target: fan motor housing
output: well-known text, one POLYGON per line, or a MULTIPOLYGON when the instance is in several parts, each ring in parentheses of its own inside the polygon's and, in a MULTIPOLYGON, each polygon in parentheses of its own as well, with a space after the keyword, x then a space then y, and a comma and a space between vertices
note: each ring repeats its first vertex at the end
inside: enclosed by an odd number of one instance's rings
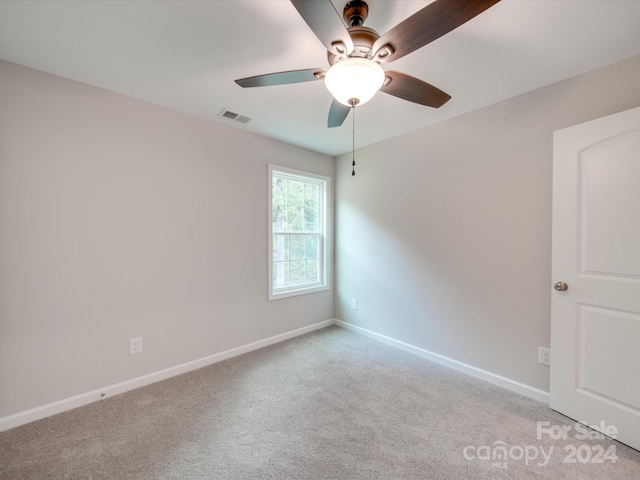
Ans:
MULTIPOLYGON (((347 29, 350 35, 354 44, 354 50, 348 57, 368 58, 371 52, 374 43, 379 38, 379 34, 374 30, 370 28, 361 26, 354 26, 347 29)), ((329 51, 328 54, 328 60, 330 65, 333 65, 342 59, 342 58, 329 51)))

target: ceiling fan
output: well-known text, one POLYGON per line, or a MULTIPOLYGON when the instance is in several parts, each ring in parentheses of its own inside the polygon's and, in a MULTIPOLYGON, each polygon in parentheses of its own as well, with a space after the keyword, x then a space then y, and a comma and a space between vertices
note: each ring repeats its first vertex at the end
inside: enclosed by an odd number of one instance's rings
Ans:
POLYGON ((436 87, 409 75, 391 70, 384 70, 380 65, 394 61, 422 47, 453 30, 496 4, 500 0, 436 0, 394 27, 383 35, 363 25, 368 15, 369 8, 366 2, 361 0, 350 0, 344 7, 342 16, 348 27, 343 22, 330 0, 290 0, 293 5, 314 33, 327 48, 330 68, 315 68, 266 74, 234 80, 237 84, 244 88, 298 83, 325 79, 325 84, 334 97, 328 116, 328 127, 337 127, 342 125, 351 108, 366 102, 379 90, 408 101, 438 109, 452 97, 436 87))

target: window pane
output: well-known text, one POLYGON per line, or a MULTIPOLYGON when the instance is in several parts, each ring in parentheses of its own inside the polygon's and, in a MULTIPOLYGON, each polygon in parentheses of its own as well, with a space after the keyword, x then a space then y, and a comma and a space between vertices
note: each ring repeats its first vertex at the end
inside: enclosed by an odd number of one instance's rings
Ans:
POLYGON ((315 232, 319 231, 319 224, 318 211, 310 208, 305 208, 304 215, 304 223, 305 221, 304 227, 305 231, 310 232, 315 232))
POLYGON ((303 231, 303 212, 301 207, 297 207, 289 206, 287 209, 287 218, 286 231, 291 232, 299 232, 303 231))
POLYGON ((302 260, 298 261, 293 261, 289 262, 289 285, 301 285, 305 283, 305 273, 306 261, 302 260))
POLYGON ((305 212, 305 231, 309 231, 314 232, 319 231, 319 189, 317 184, 305 184, 305 196, 304 200, 305 212))
POLYGON ((290 249, 289 251, 291 260, 302 260, 306 258, 305 253, 305 236, 297 235, 290 235, 290 249))
POLYGON ((318 273, 319 273, 318 265, 319 267, 319 260, 306 260, 306 283, 314 283, 320 280, 318 273))
POLYGON ((304 184, 303 182, 288 180, 288 191, 287 204, 290 206, 297 206, 299 207, 303 205, 304 193, 304 184))
POLYGON ((274 176, 272 180, 272 196, 274 203, 283 204, 285 203, 286 197, 287 182, 285 179, 274 176))
POLYGON ((285 227, 286 215, 286 197, 287 181, 281 178, 274 177, 272 181, 272 227, 273 231, 283 231, 285 227))
POLYGON ((274 232, 280 232, 285 231, 286 225, 286 208, 280 205, 276 206, 274 203, 272 214, 272 228, 274 232))
POLYGON ((285 287, 289 285, 289 269, 288 262, 273 262, 273 288, 281 288, 285 287))
POLYGON ((315 259, 319 257, 319 235, 307 235, 305 239, 306 245, 306 253, 305 258, 310 259, 315 259))
POLYGON ((273 235, 273 261, 283 261, 289 259, 289 237, 286 235, 273 235))

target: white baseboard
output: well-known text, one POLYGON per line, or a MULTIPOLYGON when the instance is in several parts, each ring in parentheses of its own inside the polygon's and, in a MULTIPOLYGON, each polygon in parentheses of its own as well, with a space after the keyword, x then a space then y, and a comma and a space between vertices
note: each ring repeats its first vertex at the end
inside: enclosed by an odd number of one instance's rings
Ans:
POLYGON ((56 414, 82 406, 112 396, 119 394, 184 373, 194 370, 246 353, 290 339, 334 324, 334 320, 328 320, 287 332, 248 344, 185 363, 146 375, 94 390, 15 414, 0 418, 0 432, 56 414))
POLYGON ((116 395, 187 372, 194 370, 246 353, 296 337, 334 324, 346 329, 425 358, 434 362, 545 403, 549 404, 549 393, 539 389, 420 348, 336 319, 321 322, 218 353, 136 378, 87 392, 15 414, 0 418, 0 432, 109 397, 116 395))
POLYGON ((339 326, 346 329, 363 335, 386 344, 396 347, 434 362, 485 381, 544 403, 549 404, 549 392, 544 391, 536 388, 499 375, 481 369, 424 349, 408 344, 340 320, 334 319, 334 323, 339 326))

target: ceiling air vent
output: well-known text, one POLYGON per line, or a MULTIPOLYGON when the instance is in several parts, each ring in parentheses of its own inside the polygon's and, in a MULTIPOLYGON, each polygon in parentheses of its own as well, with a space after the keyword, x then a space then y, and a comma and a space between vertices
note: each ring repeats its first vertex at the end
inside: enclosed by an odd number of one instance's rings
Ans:
POLYGON ((226 109, 224 109, 217 115, 219 116, 245 124, 249 122, 252 119, 250 118, 230 111, 226 109))

